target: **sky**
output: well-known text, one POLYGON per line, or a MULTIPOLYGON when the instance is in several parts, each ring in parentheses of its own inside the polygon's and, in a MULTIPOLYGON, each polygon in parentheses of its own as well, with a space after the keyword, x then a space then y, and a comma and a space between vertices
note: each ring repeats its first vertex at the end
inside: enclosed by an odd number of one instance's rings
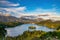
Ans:
POLYGON ((60 15, 60 0, 0 0, 0 14, 10 14, 10 15, 18 17, 22 14, 47 14, 45 13, 49 14, 53 14, 60 15))

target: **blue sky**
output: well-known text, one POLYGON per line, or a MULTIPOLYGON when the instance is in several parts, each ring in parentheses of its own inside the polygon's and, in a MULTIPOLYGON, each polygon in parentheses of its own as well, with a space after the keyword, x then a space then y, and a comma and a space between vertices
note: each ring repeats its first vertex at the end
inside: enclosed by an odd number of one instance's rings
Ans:
POLYGON ((54 13, 58 15, 60 15, 60 0, 0 0, 0 13, 3 13, 4 15, 4 13, 13 15, 14 16, 19 16, 21 14, 36 14, 49 13, 53 14, 54 13))

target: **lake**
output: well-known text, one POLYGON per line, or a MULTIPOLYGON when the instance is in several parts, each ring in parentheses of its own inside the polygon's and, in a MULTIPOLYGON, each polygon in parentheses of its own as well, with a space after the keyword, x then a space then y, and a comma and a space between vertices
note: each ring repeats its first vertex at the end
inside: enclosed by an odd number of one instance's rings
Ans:
POLYGON ((39 30, 47 32, 52 31, 54 31, 54 29, 51 29, 44 26, 39 26, 35 24, 22 24, 24 25, 20 25, 12 28, 6 28, 4 29, 8 31, 7 32, 6 36, 10 36, 13 37, 23 34, 23 32, 28 30, 30 31, 34 29, 32 29, 30 30, 29 27, 32 26, 36 27, 37 28, 33 30, 38 30, 39 30))

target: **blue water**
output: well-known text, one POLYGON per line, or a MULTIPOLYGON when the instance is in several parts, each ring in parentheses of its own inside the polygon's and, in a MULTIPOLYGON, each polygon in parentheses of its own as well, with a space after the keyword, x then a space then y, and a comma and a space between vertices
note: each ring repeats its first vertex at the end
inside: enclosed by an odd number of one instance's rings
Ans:
POLYGON ((53 31, 54 31, 54 29, 50 29, 46 27, 42 26, 39 26, 35 24, 22 24, 24 25, 17 26, 13 28, 5 28, 7 31, 7 35, 5 36, 9 36, 13 37, 23 34, 23 32, 29 30, 29 26, 35 26, 37 28, 34 30, 41 30, 46 32, 53 31))

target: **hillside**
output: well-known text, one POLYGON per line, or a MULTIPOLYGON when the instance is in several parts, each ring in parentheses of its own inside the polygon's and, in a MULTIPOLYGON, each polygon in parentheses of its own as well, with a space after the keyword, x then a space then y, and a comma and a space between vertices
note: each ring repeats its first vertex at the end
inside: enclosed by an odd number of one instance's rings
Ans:
POLYGON ((0 22, 13 22, 18 21, 18 18, 17 18, 13 16, 6 16, 0 15, 0 22))

